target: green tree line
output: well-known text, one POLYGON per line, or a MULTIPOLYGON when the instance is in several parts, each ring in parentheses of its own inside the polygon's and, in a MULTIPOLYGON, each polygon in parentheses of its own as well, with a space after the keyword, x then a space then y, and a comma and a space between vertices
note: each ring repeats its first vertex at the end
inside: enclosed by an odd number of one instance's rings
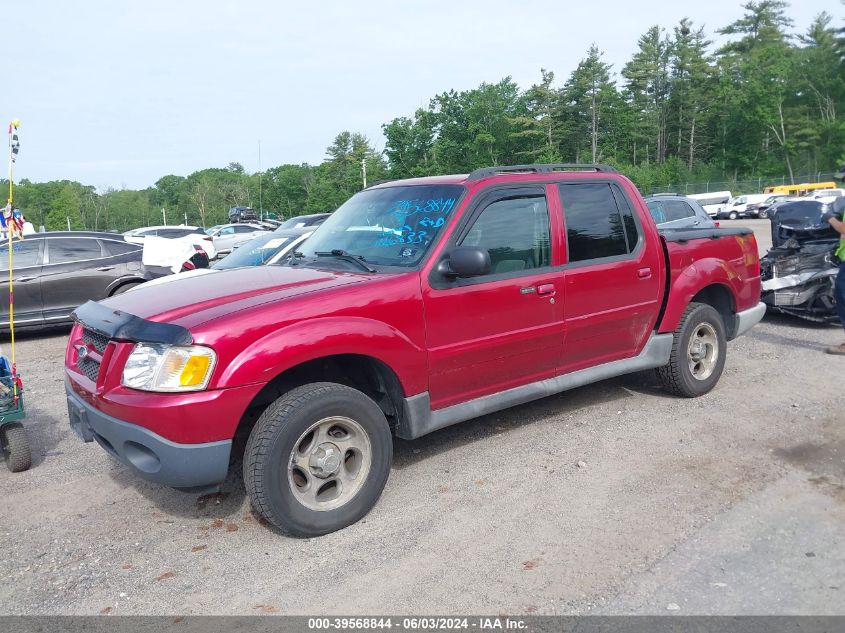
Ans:
POLYGON ((753 0, 743 4, 744 16, 716 31, 726 43, 716 48, 703 29, 686 18, 669 29, 655 24, 639 38, 636 51, 617 74, 594 43, 568 77, 560 83, 552 70, 541 69, 538 83, 523 89, 509 77, 465 91, 450 90, 434 96, 426 107, 383 124, 384 152, 379 152, 365 135, 344 131, 337 135, 320 165, 288 164, 249 174, 237 162, 183 176, 165 175, 147 190, 100 190, 73 181, 21 182, 16 188, 16 204, 34 221, 54 230, 68 227, 120 230, 163 222, 161 210, 166 209, 168 223, 185 222, 208 226, 226 221, 228 207, 246 205, 287 216, 333 210, 362 187, 364 163, 368 181, 447 173, 464 173, 481 166, 537 162, 602 162, 615 165, 645 192, 673 183, 756 179, 799 180, 820 172, 833 172, 845 159, 845 29, 826 12, 819 14, 804 33, 793 33, 787 4, 779 0, 753 0))

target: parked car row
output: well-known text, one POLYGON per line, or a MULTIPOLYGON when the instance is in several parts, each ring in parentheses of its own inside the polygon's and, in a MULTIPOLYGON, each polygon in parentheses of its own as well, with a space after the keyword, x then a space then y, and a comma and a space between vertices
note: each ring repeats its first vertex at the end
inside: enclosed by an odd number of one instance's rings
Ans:
MULTIPOLYGON (((100 300, 123 292, 154 277, 154 273, 142 264, 142 246, 125 240, 123 236, 109 233, 76 231, 64 232, 37 233, 12 243, 15 327, 43 326, 70 321, 70 313, 87 299, 100 300)), ((9 243, 0 244, 0 296, 9 297, 9 243)), ((9 303, 0 299, 0 329, 8 329, 9 303)))
POLYGON ((724 219, 735 220, 741 218, 768 218, 773 206, 787 201, 810 200, 818 200, 824 202, 830 202, 841 196, 845 195, 845 190, 835 187, 835 183, 806 183, 801 185, 770 187, 762 194, 748 194, 737 196, 731 196, 729 191, 709 194, 693 194, 688 197, 713 203, 705 207, 709 215, 718 219, 724 219), (723 198, 727 196, 722 202, 715 202, 718 198, 723 198))
MULTIPOLYGON (((98 301, 121 293, 141 284, 180 278, 185 273, 199 274, 244 266, 253 266, 276 262, 308 237, 329 214, 293 217, 285 223, 235 223, 213 227, 207 231, 195 226, 156 226, 139 228, 125 233, 75 231, 34 233, 12 243, 15 327, 27 328, 68 323, 73 309, 89 300, 98 301), (280 228, 286 223, 301 224, 302 228, 280 228)), ((0 244, 0 316, 0 331, 8 329, 9 305, 4 299, 9 296, 9 243, 0 244)))
POLYGON ((164 238, 168 240, 178 240, 201 246, 211 259, 215 258, 217 253, 212 237, 207 234, 205 230, 199 227, 182 225, 176 226, 169 226, 165 225, 140 228, 125 232, 123 235, 127 242, 142 244, 149 238, 153 237, 164 238))
POLYGON ((273 232, 265 232, 240 245, 236 245, 231 254, 219 260, 209 267, 186 271, 151 281, 147 284, 157 285, 191 277, 209 274, 235 268, 273 264, 281 260, 313 233, 315 227, 302 227, 304 228, 286 229, 280 228, 273 232))
POLYGON ((212 239, 217 256, 222 256, 231 252, 236 244, 242 243, 247 241, 259 234, 268 232, 269 229, 261 225, 249 223, 233 223, 229 224, 219 225, 206 230, 207 238, 212 239))

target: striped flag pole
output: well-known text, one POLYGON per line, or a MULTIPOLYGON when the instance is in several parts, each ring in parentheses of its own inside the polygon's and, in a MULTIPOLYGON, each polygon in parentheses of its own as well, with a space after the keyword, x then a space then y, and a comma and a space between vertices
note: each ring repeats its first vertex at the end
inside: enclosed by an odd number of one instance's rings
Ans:
POLYGON ((8 222, 5 222, 9 240, 9 314, 13 396, 13 400, 15 407, 18 402, 18 383, 16 365, 14 319, 13 278, 13 174, 13 166, 19 150, 19 142, 17 132, 20 122, 17 118, 10 122, 8 130, 9 142, 9 165, 8 170, 9 192, 6 210, 9 217, 8 222))

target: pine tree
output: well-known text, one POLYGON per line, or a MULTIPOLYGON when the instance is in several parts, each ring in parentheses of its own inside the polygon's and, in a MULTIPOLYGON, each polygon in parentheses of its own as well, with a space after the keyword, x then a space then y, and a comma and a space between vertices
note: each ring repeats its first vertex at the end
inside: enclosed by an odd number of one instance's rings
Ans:
POLYGON ((624 67, 621 74, 626 79, 625 90, 627 100, 634 113, 636 128, 635 134, 640 142, 650 143, 654 150, 655 161, 661 163, 665 161, 667 153, 667 118, 669 91, 669 74, 670 46, 660 27, 655 24, 638 41, 639 49, 624 67))
POLYGON ((603 117, 616 91, 614 83, 610 77, 610 65, 602 61, 603 54, 594 43, 589 49, 586 57, 580 62, 567 81, 562 92, 563 100, 559 117, 566 131, 567 141, 565 145, 577 163, 582 161, 582 151, 589 146, 591 162, 595 163, 601 158, 600 143, 603 133, 603 117))

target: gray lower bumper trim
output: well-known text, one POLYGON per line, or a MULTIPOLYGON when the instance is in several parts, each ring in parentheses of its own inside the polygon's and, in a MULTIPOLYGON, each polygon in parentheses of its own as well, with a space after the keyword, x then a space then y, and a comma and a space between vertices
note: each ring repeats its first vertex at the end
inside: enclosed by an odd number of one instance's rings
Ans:
POLYGON ((736 318, 736 331, 732 339, 742 335, 760 322, 765 314, 766 310, 766 305, 761 302, 752 308, 737 313, 736 318))
POLYGON ((673 334, 653 334, 640 354, 634 357, 615 361, 507 390, 434 411, 430 409, 429 393, 425 392, 405 399, 405 408, 403 417, 396 434, 403 439, 411 439, 460 422, 602 380, 628 373, 664 366, 669 362, 673 343, 673 334))
POLYGON ((147 429, 104 414, 80 398, 66 382, 67 401, 71 426, 77 435, 86 442, 95 441, 114 458, 133 469, 142 478, 155 482, 179 488, 186 488, 206 486, 222 482, 227 475, 231 448, 231 440, 194 444, 181 444, 170 441, 147 429))

